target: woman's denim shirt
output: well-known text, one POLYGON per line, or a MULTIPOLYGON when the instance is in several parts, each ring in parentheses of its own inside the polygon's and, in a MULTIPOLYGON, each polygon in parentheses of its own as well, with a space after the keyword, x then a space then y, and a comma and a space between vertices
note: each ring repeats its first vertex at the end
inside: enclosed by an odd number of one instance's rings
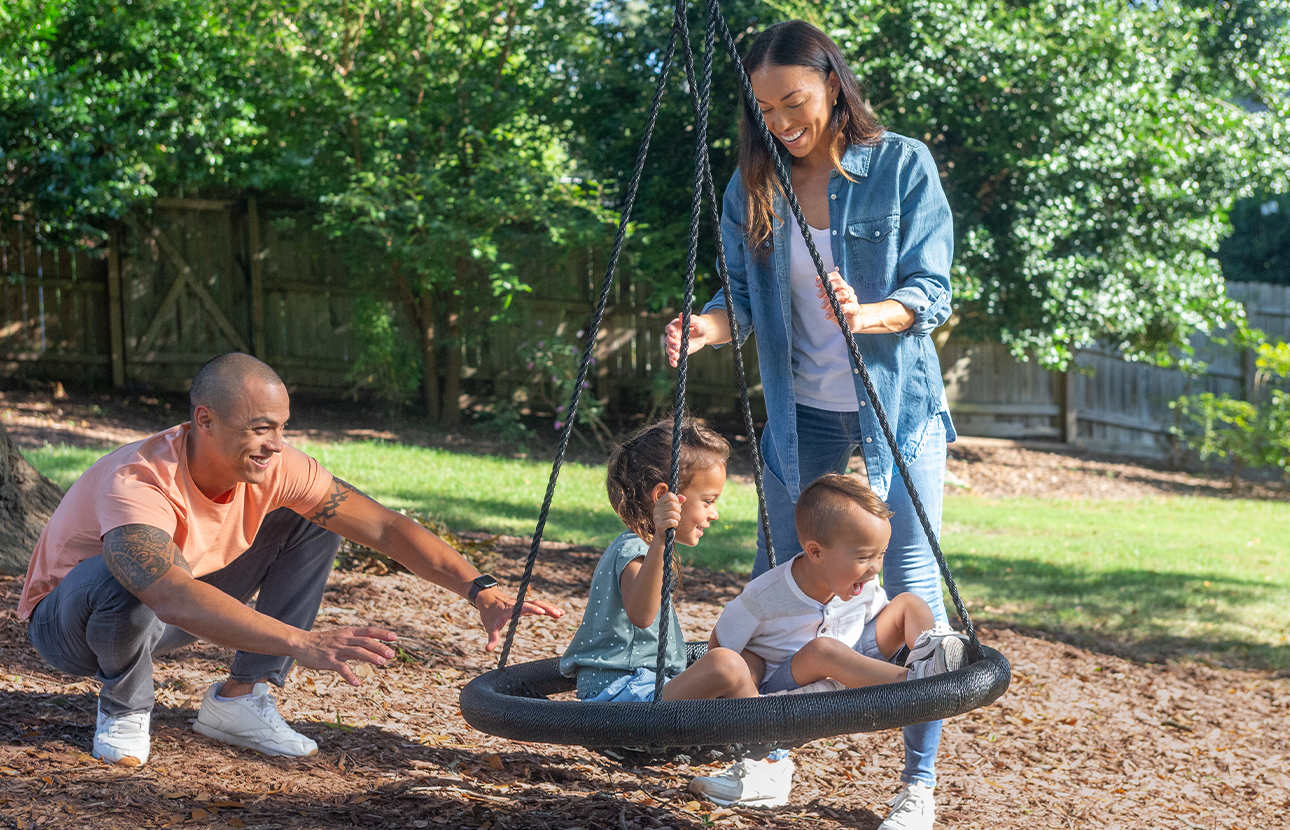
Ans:
MULTIPOLYGON (((951 316, 950 266, 953 248, 952 216, 931 154, 922 142, 888 132, 873 146, 850 145, 840 165, 855 181, 832 171, 828 188, 832 254, 842 276, 857 293, 860 304, 896 299, 916 314, 912 327, 898 334, 856 334, 855 339, 903 455, 911 460, 918 452, 931 417, 943 417, 948 441, 956 438, 946 405, 939 361, 929 334, 951 316)), ((785 198, 776 196, 773 241, 767 241, 764 261, 749 251, 743 229, 746 206, 741 176, 738 170, 725 191, 721 228, 741 344, 755 330, 760 371, 771 435, 789 490, 796 498, 802 486, 799 474, 791 341, 792 327, 788 236, 784 220, 795 223, 785 198)), ((854 376, 864 441, 862 445, 871 487, 880 494, 888 493, 894 461, 858 372, 854 376)), ((719 294, 703 310, 725 309, 724 297, 719 294)))

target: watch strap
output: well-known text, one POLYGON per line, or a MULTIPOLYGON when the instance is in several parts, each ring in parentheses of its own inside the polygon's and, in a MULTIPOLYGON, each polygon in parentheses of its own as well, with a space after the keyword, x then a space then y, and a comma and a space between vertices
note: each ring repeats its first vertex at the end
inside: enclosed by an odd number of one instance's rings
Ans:
POLYGON ((498 586, 497 580, 491 574, 484 574, 474 579, 468 593, 468 600, 474 605, 480 592, 498 586))

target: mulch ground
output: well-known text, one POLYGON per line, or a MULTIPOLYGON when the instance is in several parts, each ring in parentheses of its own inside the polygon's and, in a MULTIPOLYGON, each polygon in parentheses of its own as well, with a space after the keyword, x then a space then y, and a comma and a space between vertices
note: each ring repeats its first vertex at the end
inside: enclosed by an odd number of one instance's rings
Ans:
MULTIPOLYGON (((202 693, 226 668, 230 652, 200 643, 159 661, 151 761, 137 770, 112 767, 90 758, 97 682, 52 672, 33 651, 14 612, 21 581, 0 577, 0 822, 0 826, 89 828, 216 827, 253 828, 687 828, 875 828, 897 788, 903 757, 900 735, 889 732, 820 740, 794 751, 798 769, 790 805, 774 810, 725 810, 693 799, 684 789, 690 777, 720 768, 672 765, 628 769, 583 748, 509 742, 473 731, 460 717, 456 701, 464 683, 496 664, 467 602, 405 574, 346 570, 333 574, 317 625, 375 624, 397 631, 406 657, 382 669, 365 669, 362 687, 350 687, 334 675, 297 668, 287 688, 276 692, 284 715, 321 744, 318 756, 302 760, 268 758, 210 741, 190 730, 202 693)), ((1131 662, 1013 630, 983 617, 978 632, 1013 663, 1012 687, 996 703, 947 722, 939 759, 938 826, 948 828, 1282 828, 1290 808, 1290 678, 1175 661, 1167 664, 1131 662)), ((1223 480, 1009 444, 967 442, 953 449, 950 470, 976 494, 1121 498, 1201 492, 1224 495, 1223 480)), ((9 393, 0 403, 6 429, 22 443, 114 443, 181 418, 159 406, 147 422, 93 411, 85 401, 58 402, 9 393)), ((597 549, 545 544, 532 590, 571 612, 562 620, 525 620, 511 659, 522 661, 559 654, 579 621, 597 549)), ((706 635, 724 603, 742 587, 740 576, 688 568, 677 609, 691 638, 706 635)), ((516 584, 528 544, 523 538, 499 537, 486 564, 506 583, 516 584)))

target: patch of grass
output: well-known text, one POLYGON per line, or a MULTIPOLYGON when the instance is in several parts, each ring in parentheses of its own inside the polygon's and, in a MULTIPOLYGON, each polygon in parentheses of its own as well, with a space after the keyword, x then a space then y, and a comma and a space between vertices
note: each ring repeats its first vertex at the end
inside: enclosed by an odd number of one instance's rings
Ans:
POLYGON ((1028 498, 992 499, 958 496, 945 499, 943 545, 956 579, 974 617, 1037 629, 1095 648, 1150 659, 1192 657, 1251 668, 1290 669, 1290 549, 1284 529, 1290 526, 1290 503, 1186 498, 1129 501, 1066 501, 1028 498))
POLYGON ((23 452, 24 456, 33 467, 65 490, 89 467, 112 448, 89 448, 47 444, 37 449, 23 452))

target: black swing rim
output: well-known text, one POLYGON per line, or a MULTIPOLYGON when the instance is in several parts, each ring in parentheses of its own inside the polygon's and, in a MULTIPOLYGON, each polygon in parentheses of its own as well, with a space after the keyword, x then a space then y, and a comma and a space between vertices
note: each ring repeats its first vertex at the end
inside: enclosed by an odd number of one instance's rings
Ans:
MULTIPOLYGON (((559 674, 559 657, 517 664, 483 674, 466 685, 459 696, 462 714, 471 727, 492 735, 518 741, 602 748, 629 747, 640 753, 665 757, 696 747, 789 746, 835 735, 879 731, 956 716, 993 702, 1005 692, 1010 682, 1010 664, 999 651, 982 645, 982 658, 960 669, 930 678, 824 693, 764 696, 755 698, 644 702, 600 702, 547 699, 551 695, 573 691, 577 681, 559 674)), ((689 643, 691 660, 707 650, 704 643, 689 643)))

